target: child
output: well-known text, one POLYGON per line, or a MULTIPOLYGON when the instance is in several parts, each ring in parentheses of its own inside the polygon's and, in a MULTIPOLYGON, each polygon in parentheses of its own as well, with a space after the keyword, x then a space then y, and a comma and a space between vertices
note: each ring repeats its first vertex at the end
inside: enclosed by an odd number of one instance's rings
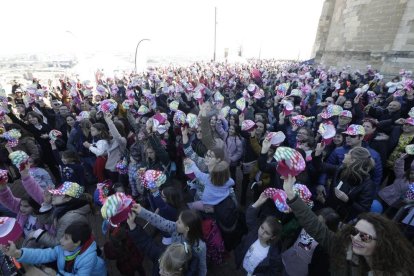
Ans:
POLYGON ((30 264, 42 264, 57 261, 58 275, 67 275, 71 274, 76 275, 90 275, 103 276, 107 275, 105 264, 103 260, 97 255, 97 245, 93 238, 91 229, 87 223, 75 222, 66 228, 63 236, 60 240, 60 244, 53 248, 39 249, 31 249, 27 248, 17 249, 14 242, 9 242, 9 247, 3 248, 3 252, 7 255, 15 258, 20 262, 30 264))

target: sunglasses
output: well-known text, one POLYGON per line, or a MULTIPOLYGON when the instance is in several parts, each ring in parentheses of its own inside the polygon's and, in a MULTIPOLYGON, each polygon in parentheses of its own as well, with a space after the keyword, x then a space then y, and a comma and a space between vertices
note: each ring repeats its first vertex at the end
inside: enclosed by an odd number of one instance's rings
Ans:
POLYGON ((359 235, 361 241, 367 243, 372 241, 373 240, 377 240, 377 239, 366 233, 359 231, 357 228, 353 227, 352 226, 351 235, 355 237, 355 236, 359 235))
POLYGON ((351 138, 355 138, 359 136, 357 135, 346 135, 346 134, 343 136, 351 138))

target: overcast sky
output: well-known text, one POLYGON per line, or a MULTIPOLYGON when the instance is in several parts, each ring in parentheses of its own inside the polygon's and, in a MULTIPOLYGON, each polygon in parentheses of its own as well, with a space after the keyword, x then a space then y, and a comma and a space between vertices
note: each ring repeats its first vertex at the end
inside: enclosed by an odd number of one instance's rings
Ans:
POLYGON ((225 48, 229 48, 230 54, 235 54, 239 46, 243 46, 244 56, 265 58, 272 57, 279 58, 306 59, 310 57, 324 0, 243 0, 239 1, 213 0, 169 0, 126 1, 44 0, 34 1, 13 0, 0 2, 0 56, 26 52, 69 53, 103 52, 107 53, 118 52, 134 53, 137 42, 143 38, 148 38, 152 41, 142 43, 139 50, 150 56, 176 55, 203 56, 212 58, 214 46, 214 7, 217 6, 217 56, 223 55, 225 48))

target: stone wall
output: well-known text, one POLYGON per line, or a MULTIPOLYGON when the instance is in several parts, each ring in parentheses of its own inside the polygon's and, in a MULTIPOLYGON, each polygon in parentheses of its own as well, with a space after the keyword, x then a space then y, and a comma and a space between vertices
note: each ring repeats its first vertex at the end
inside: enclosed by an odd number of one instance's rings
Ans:
POLYGON ((386 74, 396 74, 402 68, 414 70, 414 0, 326 0, 323 7, 313 50, 316 62, 330 66, 340 67, 350 65, 354 68, 364 69, 368 63, 386 74))

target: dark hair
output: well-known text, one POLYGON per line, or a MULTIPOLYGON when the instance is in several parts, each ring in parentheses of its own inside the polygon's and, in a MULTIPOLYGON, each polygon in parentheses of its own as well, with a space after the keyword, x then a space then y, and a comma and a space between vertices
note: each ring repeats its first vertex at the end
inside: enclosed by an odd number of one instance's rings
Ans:
POLYGON ((67 163, 74 164, 80 164, 81 162, 78 153, 72 150, 67 150, 62 153, 62 158, 64 158, 69 162, 67 163))
POLYGON ((187 234, 187 239, 191 245, 193 245, 197 243, 203 236, 202 227, 202 221, 197 211, 188 209, 183 211, 180 214, 180 218, 184 225, 188 227, 189 229, 188 233, 187 234))
POLYGON ((33 210, 34 214, 39 214, 39 210, 41 207, 41 205, 35 201, 32 197, 28 196, 23 196, 22 198, 21 196, 21 201, 26 201, 33 210))
POLYGON ((276 217, 272 216, 267 216, 262 223, 262 224, 265 223, 269 226, 271 233, 272 238, 271 239, 270 243, 274 244, 278 242, 281 236, 282 232, 282 226, 278 219, 276 217))
POLYGON ((316 214, 322 216, 324 219, 324 221, 329 230, 334 231, 332 232, 337 232, 339 224, 341 220, 339 215, 336 212, 336 211, 329 207, 325 207, 327 208, 323 208, 317 211, 316 214))
POLYGON ((106 127, 103 123, 95 123, 91 126, 93 127, 99 131, 100 133, 96 138, 96 139, 101 140, 110 140, 110 137, 108 131, 106 127))
POLYGON ((27 113, 27 119, 28 117, 29 116, 37 118, 39 123, 42 123, 43 121, 43 116, 36 112, 32 111, 31 111, 27 113))
POLYGON ((67 118, 70 117, 75 120, 76 123, 76 117, 70 114, 65 117, 65 122, 67 126, 67 130, 70 131, 71 129, 71 128, 66 122, 67 118))
POLYGON ((115 120, 114 124, 117 130, 122 137, 126 137, 125 130, 125 128, 122 122, 116 121, 115 120))
POLYGON ((225 161, 220 161, 220 162, 216 164, 210 173, 210 179, 213 185, 218 186, 223 186, 230 178, 229 164, 225 161))
POLYGON ((81 222, 74 222, 66 228, 65 233, 66 234, 71 236, 73 242, 76 243, 80 240, 80 245, 84 245, 86 241, 88 241, 91 236, 92 231, 90 227, 87 223, 81 222))
POLYGON ((175 187, 171 186, 163 187, 161 185, 162 193, 165 198, 167 203, 178 210, 182 208, 183 204, 183 199, 180 190, 175 187))

